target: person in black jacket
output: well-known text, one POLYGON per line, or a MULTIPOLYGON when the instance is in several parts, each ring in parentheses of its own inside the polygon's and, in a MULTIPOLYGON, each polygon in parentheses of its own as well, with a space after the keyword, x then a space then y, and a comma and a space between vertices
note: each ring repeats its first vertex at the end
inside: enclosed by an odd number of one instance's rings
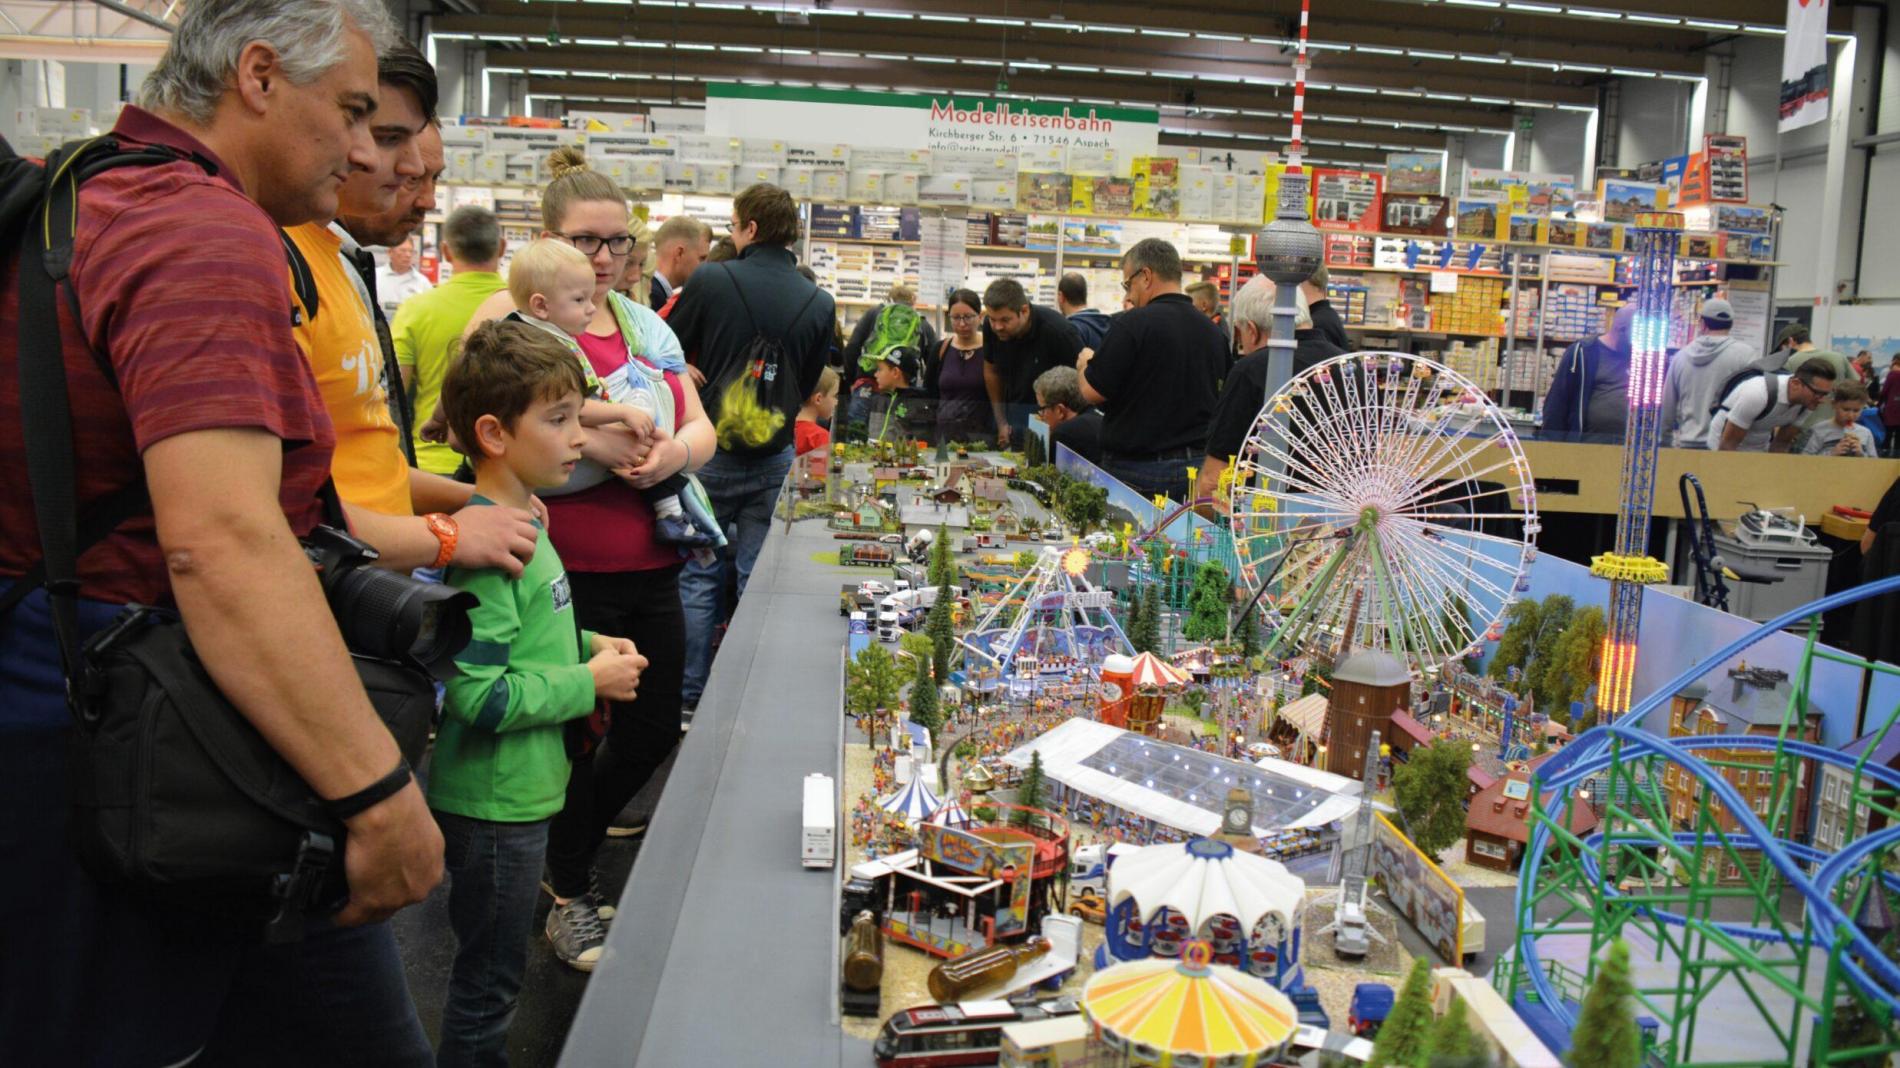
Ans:
POLYGON ((799 407, 816 388, 835 330, 834 298, 799 275, 790 245, 799 235, 795 201, 781 188, 761 182, 746 189, 734 199, 731 237, 740 254, 737 260, 701 266, 681 294, 668 321, 689 357, 708 382, 701 400, 720 437, 718 451, 697 472, 730 543, 710 564, 689 560, 680 576, 681 599, 686 615, 686 667, 682 693, 684 707, 696 708, 711 664, 711 638, 723 615, 723 596, 728 569, 734 570, 741 598, 768 529, 772 507, 793 461, 793 427, 799 407), (792 384, 756 380, 756 363, 766 349, 778 350, 777 373, 792 375, 792 384))
POLYGON ((1351 341, 1339 312, 1330 303, 1328 292, 1329 273, 1327 267, 1323 265, 1300 286, 1300 292, 1305 299, 1313 328, 1332 345, 1344 351, 1353 351, 1355 347, 1351 341))
MULTIPOLYGON (((1276 286, 1267 277, 1256 275, 1236 294, 1231 309, 1237 340, 1246 353, 1229 371, 1207 432, 1206 453, 1201 462, 1195 492, 1197 500, 1218 498, 1220 477, 1242 449, 1266 400, 1268 348, 1276 286)), ((1314 328, 1303 285, 1296 295, 1296 345, 1291 372, 1296 375, 1345 352, 1314 328)), ((1284 439, 1275 437, 1274 443, 1284 448, 1284 439)))

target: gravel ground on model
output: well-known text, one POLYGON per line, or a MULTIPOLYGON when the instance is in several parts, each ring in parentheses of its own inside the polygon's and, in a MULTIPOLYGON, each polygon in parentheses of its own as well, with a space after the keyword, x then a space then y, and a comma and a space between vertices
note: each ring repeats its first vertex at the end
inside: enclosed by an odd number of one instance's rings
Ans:
POLYGON ((1370 910, 1369 922, 1385 941, 1374 940, 1371 950, 1364 958, 1356 961, 1342 960, 1334 954, 1331 934, 1319 933, 1333 918, 1336 888, 1309 888, 1302 946, 1304 972, 1307 983, 1314 987, 1335 1031, 1348 1031, 1348 1015, 1354 987, 1359 983, 1378 982, 1397 988, 1411 966, 1413 956, 1402 947, 1395 927, 1396 919, 1382 907, 1370 910))

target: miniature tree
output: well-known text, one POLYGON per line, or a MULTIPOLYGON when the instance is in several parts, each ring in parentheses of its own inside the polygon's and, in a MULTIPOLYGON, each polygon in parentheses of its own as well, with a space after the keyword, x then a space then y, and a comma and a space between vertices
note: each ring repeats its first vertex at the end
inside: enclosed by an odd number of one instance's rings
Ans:
POLYGON ((953 619, 954 601, 947 586, 939 586, 937 598, 928 613, 924 631, 930 641, 936 674, 940 680, 949 680, 955 649, 955 635, 953 619))
POLYGON ((1440 739, 1429 745, 1413 749, 1408 761, 1398 766, 1393 775, 1394 799, 1414 844, 1428 856, 1434 857, 1464 836, 1466 812, 1464 805, 1468 792, 1467 772, 1471 762, 1471 751, 1466 743, 1450 739, 1440 739))
POLYGON ((1629 947, 1620 939, 1611 943, 1579 1011, 1568 1062, 1577 1068, 1635 1068, 1642 1063, 1642 1044, 1634 1013, 1629 947))
POLYGON ((1483 1038, 1476 1033, 1469 1024, 1467 1007, 1463 1000, 1454 998, 1451 1002, 1444 1016, 1439 1019, 1431 1032, 1427 1063, 1435 1065, 1446 1059, 1455 1059, 1463 1063, 1474 1061, 1481 1064, 1489 1060, 1489 1051, 1483 1038))
POLYGON ((1366 1068, 1413 1068, 1424 1063, 1429 1053, 1434 1016, 1430 993, 1430 964, 1425 957, 1414 958, 1413 965, 1384 1022, 1380 1027, 1366 1068))
POLYGON ((1021 550, 1016 553, 1013 559, 1013 564, 1016 569, 1026 572, 1033 568, 1037 561, 1037 554, 1027 550, 1021 550))
POLYGON ((1495 679, 1507 679, 1511 667, 1522 668, 1532 653, 1543 608, 1539 602, 1527 599, 1514 602, 1508 612, 1509 624, 1503 633, 1488 669, 1488 674, 1495 679))
POLYGON ((1139 630, 1129 633, 1130 641, 1136 652, 1158 653, 1160 649, 1161 612, 1158 586, 1151 582, 1140 591, 1140 607, 1137 621, 1139 630))
POLYGON ((933 653, 933 645, 931 639, 927 634, 915 631, 911 631, 900 634, 898 643, 901 652, 915 658, 930 658, 933 653))
POLYGON ((909 719, 929 731, 934 744, 938 730, 942 727, 943 717, 932 669, 931 657, 919 655, 916 659, 916 674, 910 690, 909 719))
POLYGON ((1250 666, 1260 651, 1257 625, 1251 610, 1243 611, 1236 625, 1237 636, 1240 642, 1239 653, 1243 667, 1250 666))
POLYGON ((870 722, 873 728, 866 733, 874 737, 875 720, 880 710, 891 708, 899 693, 901 674, 894 658, 879 644, 873 643, 866 646, 853 660, 848 670, 847 697, 852 712, 870 722))
POLYGON ((1086 533, 1099 525, 1106 514, 1107 489, 1088 483, 1070 479, 1062 489, 1057 502, 1063 518, 1078 533, 1086 533))
MULTIPOLYGON (((1024 773, 1017 788, 1016 804, 1025 809, 1036 809, 1042 807, 1046 790, 1046 777, 1039 751, 1032 751, 1031 763, 1024 773)), ((1018 822, 1028 823, 1028 812, 1017 812, 1018 822)))
POLYGON ((1142 623, 1142 605, 1143 597, 1140 590, 1130 590, 1128 602, 1122 621, 1123 631, 1131 646, 1140 651, 1139 639, 1142 623))
POLYGON ((951 557, 950 542, 946 526, 940 524, 932 544, 930 562, 927 573, 929 584, 942 590, 955 585, 956 579, 955 567, 951 557))
POLYGON ((1227 634, 1229 606, 1232 600, 1232 581, 1225 567, 1217 561, 1208 561, 1197 570, 1189 604, 1189 616, 1182 628, 1182 635, 1190 641, 1211 642, 1224 640, 1227 634))
POLYGON ((1550 703, 1546 704, 1544 695, 1539 697, 1539 706, 1554 716, 1561 710, 1567 710, 1571 702, 1582 698, 1598 674, 1599 658, 1608 631, 1604 610, 1596 606, 1586 606, 1573 613, 1558 642, 1554 655, 1545 667, 1546 675, 1545 687, 1550 703))
POLYGON ((1547 706, 1557 701, 1547 682, 1549 665, 1558 660, 1558 647, 1575 611, 1575 601, 1566 595, 1552 595, 1544 599, 1539 618, 1537 631, 1530 658, 1524 666, 1519 690, 1521 694, 1533 694, 1539 706, 1547 706))

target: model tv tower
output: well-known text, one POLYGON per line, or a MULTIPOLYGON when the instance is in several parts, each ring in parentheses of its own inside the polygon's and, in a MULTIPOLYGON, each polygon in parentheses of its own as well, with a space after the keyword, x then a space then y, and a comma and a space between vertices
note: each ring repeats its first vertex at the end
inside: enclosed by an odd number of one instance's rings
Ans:
POLYGON ((1321 264, 1324 242, 1308 215, 1308 182, 1302 166, 1302 134, 1308 65, 1307 47, 1310 0, 1302 0, 1295 68, 1295 93, 1287 167, 1278 184, 1278 201, 1273 219, 1256 238, 1256 260, 1259 271, 1276 284, 1272 334, 1270 339, 1265 396, 1272 397, 1290 380, 1295 346, 1296 288, 1312 276, 1321 264))

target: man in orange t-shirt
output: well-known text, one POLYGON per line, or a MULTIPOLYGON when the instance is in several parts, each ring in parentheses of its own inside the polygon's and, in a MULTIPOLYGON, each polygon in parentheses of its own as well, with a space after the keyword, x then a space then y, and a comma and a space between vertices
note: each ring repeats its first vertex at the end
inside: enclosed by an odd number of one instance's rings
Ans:
MULTIPOLYGON (((330 472, 355 534, 380 552, 380 565, 397 571, 448 565, 500 569, 517 576, 533 553, 538 532, 529 513, 490 505, 468 506, 472 487, 411 467, 403 450, 403 436, 389 410, 390 367, 381 344, 366 279, 344 257, 361 251, 343 222, 312 222, 285 231, 306 263, 318 297, 315 316, 306 308, 293 334, 312 367, 338 439, 330 472)), ((353 172, 338 191, 338 217, 379 236, 408 229, 433 202, 429 170, 441 170, 439 133, 434 129, 435 71, 414 47, 402 42, 377 57, 380 105, 370 121, 377 148, 375 169, 353 172), (425 146, 435 158, 425 163, 425 146)))

